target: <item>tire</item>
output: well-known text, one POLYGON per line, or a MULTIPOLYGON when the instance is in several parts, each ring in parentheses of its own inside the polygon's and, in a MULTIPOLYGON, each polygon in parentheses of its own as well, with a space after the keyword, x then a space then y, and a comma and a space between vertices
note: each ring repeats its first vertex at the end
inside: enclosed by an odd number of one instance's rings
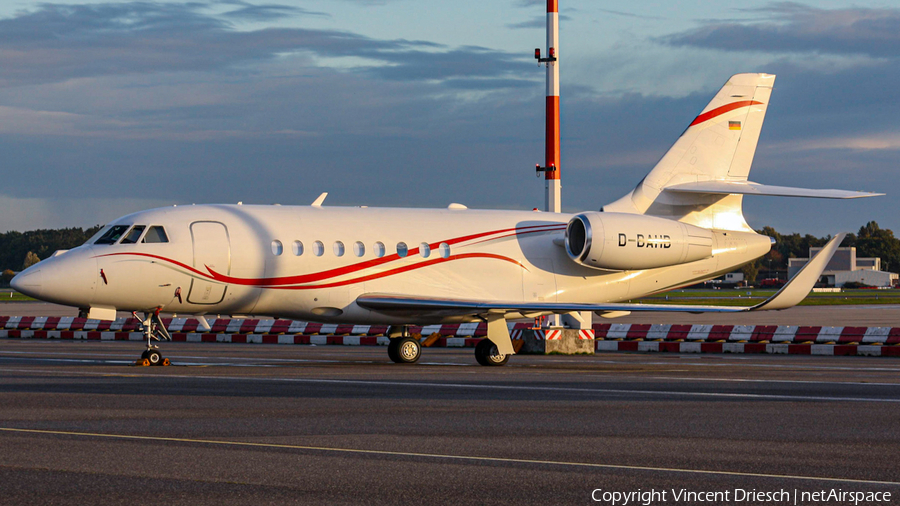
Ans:
POLYGON ((390 359, 396 363, 414 363, 421 357, 421 345, 417 339, 410 337, 396 338, 391 340, 388 351, 390 359))
POLYGON ((388 355, 390 360, 395 363, 399 363, 400 362, 397 349, 399 342, 401 338, 394 338, 389 340, 388 347, 388 355))
POLYGON ((476 345, 475 352, 476 361, 483 366, 501 366, 506 364, 509 359, 509 355, 500 355, 496 345, 488 339, 485 338, 476 345))
POLYGON ((156 350, 148 350, 146 353, 146 358, 149 362, 151 366, 157 366, 162 365, 162 361, 163 359, 160 353, 156 350))

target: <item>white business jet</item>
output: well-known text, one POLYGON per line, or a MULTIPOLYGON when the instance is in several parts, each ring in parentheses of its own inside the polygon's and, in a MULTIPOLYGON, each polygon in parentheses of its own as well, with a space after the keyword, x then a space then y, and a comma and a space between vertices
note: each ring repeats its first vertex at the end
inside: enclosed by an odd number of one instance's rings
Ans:
POLYGON ((844 236, 839 234, 774 297, 750 308, 635 304, 622 302, 717 277, 769 252, 773 240, 754 232, 742 217, 742 195, 849 198, 878 195, 872 193, 780 187, 749 182, 748 177, 775 77, 765 74, 733 75, 647 176, 627 195, 599 210, 573 214, 469 209, 456 203, 441 209, 348 208, 323 206, 324 194, 310 206, 204 205, 176 206, 139 212, 114 220, 82 246, 56 254, 19 274, 11 283, 16 290, 42 300, 81 308, 89 318, 114 319, 118 309, 146 313, 147 348, 143 356, 155 364, 163 358, 150 341, 156 331, 166 337, 158 312, 195 314, 205 326, 204 314, 260 315, 316 321, 390 324, 389 358, 398 363, 416 362, 421 352, 419 341, 408 335, 409 324, 487 322, 487 336, 474 351, 482 365, 503 365, 514 352, 506 320, 564 313, 584 322, 583 315, 618 316, 637 311, 731 312, 789 308, 807 296, 844 236))

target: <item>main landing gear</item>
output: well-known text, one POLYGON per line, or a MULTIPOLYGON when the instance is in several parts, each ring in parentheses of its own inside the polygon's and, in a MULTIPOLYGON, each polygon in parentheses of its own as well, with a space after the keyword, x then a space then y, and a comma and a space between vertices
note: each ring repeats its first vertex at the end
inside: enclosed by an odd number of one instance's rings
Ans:
MULTIPOLYGON (((479 365, 486 366, 501 366, 507 363, 511 355, 515 354, 506 321, 503 314, 491 315, 487 316, 488 329, 487 338, 480 341, 475 349, 475 358, 479 365)), ((388 347, 389 358, 396 363, 415 363, 421 357, 421 344, 417 338, 410 336, 408 325, 401 326, 391 326, 388 331, 389 342, 388 347)))
MULTIPOLYGON (((143 320, 142 325, 146 341, 147 349, 141 354, 141 359, 137 361, 135 365, 148 366, 166 366, 170 365, 169 359, 162 356, 157 346, 153 345, 151 341, 160 341, 162 340, 171 341, 171 337, 166 328, 160 316, 160 311, 158 308, 152 312, 147 313, 147 318, 143 320)), ((137 312, 132 312, 133 316, 138 319, 137 312)))
POLYGON ((391 360, 396 363, 414 363, 419 360, 421 353, 421 345, 419 340, 409 335, 408 326, 403 325, 399 330, 393 325, 389 330, 388 335, 390 339, 388 347, 388 355, 391 360))
POLYGON ((500 366, 504 365, 508 362, 510 355, 508 354, 501 354, 498 349, 497 345, 488 339, 484 339, 475 346, 475 357, 477 362, 483 366, 500 366))

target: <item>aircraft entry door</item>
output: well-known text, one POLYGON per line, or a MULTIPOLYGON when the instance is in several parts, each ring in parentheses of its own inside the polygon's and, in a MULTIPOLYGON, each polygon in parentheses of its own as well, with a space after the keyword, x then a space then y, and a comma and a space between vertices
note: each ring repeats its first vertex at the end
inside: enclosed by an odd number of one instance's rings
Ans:
MULTIPOLYGON (((195 222, 190 225, 193 244, 194 267, 205 274, 209 272, 207 268, 221 274, 230 274, 231 259, 230 252, 230 241, 227 230, 224 224, 217 222, 195 222)), ((224 298, 227 289, 227 285, 194 278, 186 302, 197 304, 211 305, 220 303, 224 298)))

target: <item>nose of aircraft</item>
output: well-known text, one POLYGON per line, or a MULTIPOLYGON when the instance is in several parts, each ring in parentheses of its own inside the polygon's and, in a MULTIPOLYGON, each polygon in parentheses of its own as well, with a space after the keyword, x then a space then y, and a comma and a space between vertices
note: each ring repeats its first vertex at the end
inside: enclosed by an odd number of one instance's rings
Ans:
POLYGON ((15 276, 10 283, 13 288, 23 294, 42 300, 59 304, 80 307, 89 307, 93 295, 96 273, 96 262, 89 248, 79 248, 74 250, 46 259, 32 266, 15 276))
POLYGON ((10 286, 15 290, 25 295, 36 298, 40 298, 43 285, 43 274, 40 265, 34 265, 16 275, 10 282, 10 286))

